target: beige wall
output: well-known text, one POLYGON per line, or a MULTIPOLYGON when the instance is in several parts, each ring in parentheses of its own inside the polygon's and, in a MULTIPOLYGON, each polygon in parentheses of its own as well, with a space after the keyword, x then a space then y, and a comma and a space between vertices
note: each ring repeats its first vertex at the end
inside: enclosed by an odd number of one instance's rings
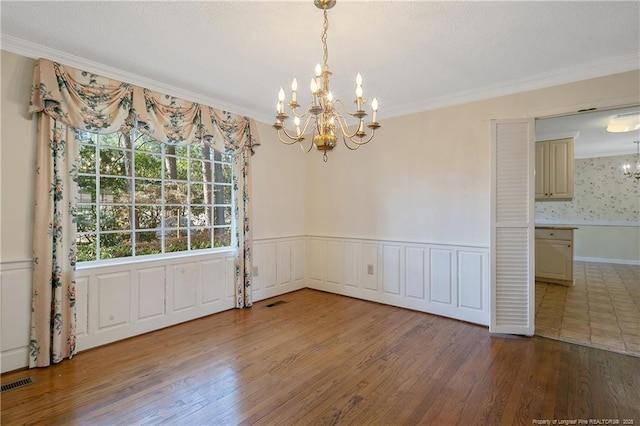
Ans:
MULTIPOLYGON (((311 235, 368 238, 488 247, 490 228, 490 119, 530 117, 573 111, 589 106, 600 107, 618 105, 639 97, 640 73, 635 71, 391 119, 384 119, 384 109, 381 105, 382 126, 372 143, 352 153, 341 145, 330 154, 329 163, 324 163, 318 151, 306 155, 299 148, 280 145, 269 124, 257 123, 261 145, 253 159, 254 239, 296 235, 311 235)), ((26 114, 33 60, 2 51, 2 176, 1 257, 3 261, 31 258, 31 233, 35 124, 26 114)))
POLYGON ((588 260, 594 260, 599 259, 606 260, 640 262, 640 227, 636 226, 595 226, 575 225, 579 228, 574 231, 574 256, 579 259, 588 260))
POLYGON ((329 163, 323 163, 318 153, 307 158, 308 174, 307 231, 312 235, 367 238, 468 245, 488 247, 490 232, 490 120, 541 116, 572 112, 588 107, 603 107, 638 102, 640 90, 639 72, 635 71, 441 109, 392 119, 384 119, 384 102, 381 103, 380 116, 382 127, 374 140, 356 152, 350 152, 340 145, 330 156, 329 163))
POLYGON ((0 217, 0 261, 5 262, 27 260, 32 258, 32 238, 31 225, 33 217, 32 201, 34 192, 35 148, 36 123, 28 118, 27 113, 31 82, 35 61, 18 55, 3 51, 0 60, 1 83, 0 178, 0 206, 2 213, 0 217))

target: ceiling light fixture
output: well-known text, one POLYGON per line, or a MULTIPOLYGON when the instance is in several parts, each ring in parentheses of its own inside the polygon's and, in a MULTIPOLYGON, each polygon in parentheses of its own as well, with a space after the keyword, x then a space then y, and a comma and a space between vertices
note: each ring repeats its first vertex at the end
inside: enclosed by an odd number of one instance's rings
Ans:
POLYGON ((640 140, 632 142, 637 145, 636 166, 634 172, 632 169, 631 164, 628 163, 623 165, 623 172, 625 176, 635 178, 636 180, 640 180, 640 140))
POLYGON ((612 133, 621 133, 633 131, 640 129, 640 113, 636 112, 633 113, 618 115, 610 119, 606 127, 606 131, 612 133))
POLYGON ((312 99, 307 110, 299 114, 297 109, 300 105, 297 101, 297 81, 294 77, 291 87, 291 99, 288 104, 291 110, 295 131, 286 129, 285 122, 289 117, 285 112, 284 104, 285 100, 285 92, 281 86, 276 107, 276 120, 273 126, 277 131, 278 136, 281 142, 288 145, 300 143, 302 148, 309 152, 314 145, 318 150, 323 151, 323 160, 327 162, 327 152, 332 150, 336 145, 339 133, 347 149, 355 150, 371 141, 376 129, 381 126, 376 120, 378 105, 376 97, 371 103, 372 117, 366 127, 372 130, 367 138, 364 120, 367 114, 363 109, 363 105, 366 101, 363 96, 362 81, 362 76, 358 72, 356 78, 355 100, 356 108, 355 112, 350 112, 343 101, 338 98, 334 98, 329 86, 329 78, 332 74, 329 69, 328 64, 327 32, 328 28, 328 10, 335 6, 336 0, 314 0, 315 6, 323 10, 324 18, 323 32, 321 38, 323 49, 323 64, 317 63, 315 70, 315 77, 311 78, 310 88, 312 99), (345 113, 358 119, 358 124, 354 131, 350 131, 346 118, 336 109, 339 103, 345 113), (312 121, 312 131, 313 136, 308 148, 303 147, 304 134, 312 121), (301 129, 302 119, 304 123, 301 129))

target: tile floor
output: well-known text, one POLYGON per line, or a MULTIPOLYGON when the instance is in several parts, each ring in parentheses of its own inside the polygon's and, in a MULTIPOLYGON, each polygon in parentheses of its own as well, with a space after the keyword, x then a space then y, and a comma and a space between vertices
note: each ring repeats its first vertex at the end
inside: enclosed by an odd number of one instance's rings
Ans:
POLYGON ((640 357, 640 266, 603 263, 581 262, 574 262, 574 273, 575 283, 573 287, 536 282, 535 297, 536 302, 535 327, 535 334, 546 337, 632 355, 640 357))

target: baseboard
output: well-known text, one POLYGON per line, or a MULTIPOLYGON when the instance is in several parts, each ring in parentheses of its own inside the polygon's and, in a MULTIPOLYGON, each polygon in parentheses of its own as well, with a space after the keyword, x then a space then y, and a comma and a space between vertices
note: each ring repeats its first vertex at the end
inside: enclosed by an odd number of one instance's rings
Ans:
POLYGON ((605 258, 589 257, 583 257, 575 256, 574 261, 601 263, 626 264, 624 265, 636 265, 640 266, 640 260, 616 259, 605 258))

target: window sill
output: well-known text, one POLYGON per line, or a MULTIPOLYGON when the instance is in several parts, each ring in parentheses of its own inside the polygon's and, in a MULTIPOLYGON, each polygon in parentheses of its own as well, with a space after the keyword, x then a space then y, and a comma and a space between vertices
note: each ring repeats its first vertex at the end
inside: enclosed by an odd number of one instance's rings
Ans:
POLYGON ((79 262, 76 266, 76 272, 80 272, 106 268, 123 267, 144 264, 148 266, 152 266, 162 264, 169 264, 178 263, 191 259, 195 260, 210 257, 225 257, 229 255, 237 255, 237 249, 233 248, 218 248, 194 252, 183 252, 171 254, 151 255, 113 259, 108 259, 96 261, 79 262))

